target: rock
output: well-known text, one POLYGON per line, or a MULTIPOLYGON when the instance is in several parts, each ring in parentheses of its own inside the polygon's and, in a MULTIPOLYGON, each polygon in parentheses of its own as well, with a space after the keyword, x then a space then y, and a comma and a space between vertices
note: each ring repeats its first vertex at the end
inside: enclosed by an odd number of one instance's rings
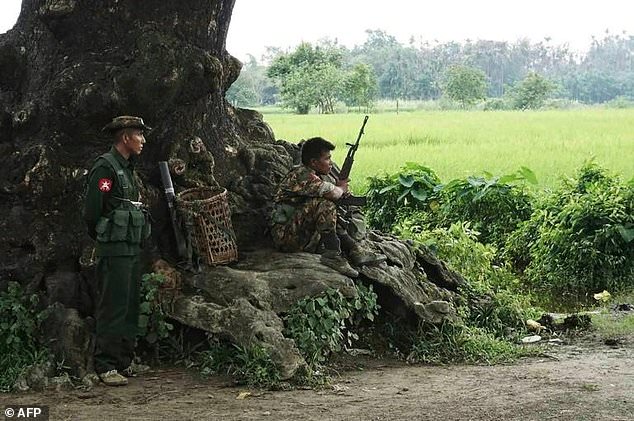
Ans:
POLYGON ((534 335, 530 336, 527 336, 521 339, 521 342, 524 344, 530 344, 535 343, 541 341, 542 337, 539 335, 534 335))
MULTIPOLYGON (((170 316, 182 323, 229 339, 233 342, 244 346, 259 345, 270 351, 273 360, 282 368, 282 379, 291 378, 299 368, 306 365, 292 340, 283 337, 284 324, 278 315, 285 313, 300 299, 322 295, 329 288, 338 289, 345 297, 355 297, 356 289, 351 279, 320 263, 320 255, 307 253, 283 253, 271 250, 241 253, 240 261, 228 266, 208 267, 203 272, 184 277, 184 283, 204 295, 188 293, 185 287, 182 296, 176 298, 168 311, 170 316)), ((381 238, 380 247, 375 233, 374 246, 389 254, 388 261, 376 266, 364 266, 359 269, 364 282, 372 284, 379 293, 383 308, 403 316, 415 326, 424 321, 434 324, 457 319, 451 300, 453 294, 428 281, 425 274, 416 263, 415 257, 404 243, 387 237, 381 238)))
POLYGON ((50 379, 49 383, 49 387, 54 387, 57 392, 68 391, 74 390, 76 388, 67 373, 63 375, 54 377, 50 379))
POLYGON ((94 320, 90 318, 81 318, 77 310, 66 308, 58 302, 50 307, 49 317, 43 322, 45 337, 55 361, 63 361, 65 366, 69 367, 70 373, 79 378, 83 378, 88 373, 93 371, 93 360, 94 340, 92 335, 94 328, 94 320))
POLYGON ((44 363, 36 364, 28 367, 24 371, 18 378, 14 386, 16 390, 25 391, 32 389, 37 391, 41 391, 48 387, 50 383, 50 379, 54 373, 54 367, 49 361, 44 363))

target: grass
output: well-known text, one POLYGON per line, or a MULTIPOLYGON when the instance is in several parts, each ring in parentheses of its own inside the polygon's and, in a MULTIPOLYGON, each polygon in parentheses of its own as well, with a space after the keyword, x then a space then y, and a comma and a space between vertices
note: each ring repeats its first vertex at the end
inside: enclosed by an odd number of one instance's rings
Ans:
MULTIPOLYGON (((534 111, 415 111, 372 114, 366 127, 366 132, 356 156, 351 185, 358 194, 367 188, 367 176, 396 172, 405 162, 413 161, 433 168, 443 181, 487 171, 497 175, 512 173, 524 165, 536 172, 541 188, 555 186, 561 176, 571 175, 587 160, 593 158, 602 166, 628 179, 634 176, 634 109, 592 109, 534 111)), ((266 109, 259 109, 273 129, 277 138, 293 142, 315 136, 326 137, 338 146, 333 155, 338 164, 342 162, 346 153, 345 143, 355 141, 364 114, 302 115, 268 113, 266 109)))
POLYGON ((625 303, 634 304, 634 291, 628 293, 620 294, 607 305, 601 313, 593 316, 592 323, 598 335, 604 339, 616 339, 626 337, 630 337, 634 338, 634 312, 612 312, 611 309, 616 303, 620 304, 625 303))

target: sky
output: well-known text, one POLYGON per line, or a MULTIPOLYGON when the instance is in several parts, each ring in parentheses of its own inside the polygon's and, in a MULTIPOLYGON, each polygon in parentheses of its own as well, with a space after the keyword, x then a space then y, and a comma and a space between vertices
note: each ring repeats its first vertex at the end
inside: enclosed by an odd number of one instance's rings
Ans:
MULTIPOLYGON (((323 38, 329 38, 349 47, 362 44, 366 38, 366 30, 382 29, 403 43, 408 43, 413 36, 417 45, 422 42, 480 40, 515 41, 523 37, 535 42, 550 38, 552 44, 568 44, 573 50, 584 51, 590 46, 592 34, 601 38, 608 29, 613 35, 624 32, 634 36, 634 0, 628 0, 386 0, 236 0, 227 41, 227 51, 243 61, 250 53, 259 60, 268 46, 289 49, 304 41, 314 43, 323 38)), ((19 13, 21 0, 0 0, 0 34, 12 28, 19 13)))

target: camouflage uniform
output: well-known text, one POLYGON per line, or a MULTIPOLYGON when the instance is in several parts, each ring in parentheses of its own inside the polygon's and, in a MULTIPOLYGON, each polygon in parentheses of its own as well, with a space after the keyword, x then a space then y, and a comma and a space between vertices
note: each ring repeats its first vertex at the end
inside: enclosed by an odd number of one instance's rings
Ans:
POLYGON ((334 202, 323 197, 335 188, 335 184, 331 181, 325 181, 320 178, 313 169, 302 165, 294 167, 281 182, 274 199, 275 203, 271 218, 272 222, 271 232, 274 243, 280 250, 291 252, 298 251, 316 252, 320 243, 322 233, 335 232, 337 225, 337 208, 334 202))

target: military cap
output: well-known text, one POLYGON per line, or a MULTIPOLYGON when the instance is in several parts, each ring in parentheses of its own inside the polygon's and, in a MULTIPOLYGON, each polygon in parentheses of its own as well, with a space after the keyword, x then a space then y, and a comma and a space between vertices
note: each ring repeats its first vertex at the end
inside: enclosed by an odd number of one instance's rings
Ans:
POLYGON ((112 133, 118 130, 126 128, 135 128, 140 129, 146 131, 150 131, 152 128, 146 125, 141 117, 131 116, 119 116, 112 119, 112 121, 102 128, 102 132, 112 133))

